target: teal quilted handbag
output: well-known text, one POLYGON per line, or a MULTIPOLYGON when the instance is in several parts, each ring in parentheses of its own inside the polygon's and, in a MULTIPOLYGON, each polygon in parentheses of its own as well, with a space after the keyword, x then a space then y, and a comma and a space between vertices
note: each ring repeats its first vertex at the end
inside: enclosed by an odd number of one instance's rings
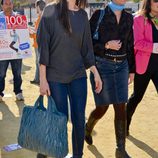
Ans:
POLYGON ((18 138, 18 144, 25 148, 39 153, 53 157, 60 158, 62 158, 66 156, 68 152, 67 128, 67 118, 64 114, 59 112, 56 107, 55 103, 52 97, 50 95, 48 98, 48 103, 47 110, 43 105, 43 96, 39 96, 34 106, 28 106, 24 107, 21 122, 18 138))

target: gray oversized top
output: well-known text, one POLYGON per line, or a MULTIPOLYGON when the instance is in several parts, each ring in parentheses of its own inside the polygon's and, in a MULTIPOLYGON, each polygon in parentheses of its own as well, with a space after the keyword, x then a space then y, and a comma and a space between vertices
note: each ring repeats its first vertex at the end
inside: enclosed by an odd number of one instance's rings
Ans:
POLYGON ((95 63, 91 37, 90 28, 86 12, 82 8, 78 11, 69 11, 69 16, 72 33, 71 35, 67 34, 65 30, 59 20, 57 14, 58 14, 56 4, 51 4, 45 8, 45 9, 40 22, 37 34, 37 38, 38 48, 40 56, 39 63, 45 65, 46 65, 46 76, 48 81, 53 81, 63 83, 68 83, 77 78, 86 77, 86 71, 84 70, 96 64, 95 63))

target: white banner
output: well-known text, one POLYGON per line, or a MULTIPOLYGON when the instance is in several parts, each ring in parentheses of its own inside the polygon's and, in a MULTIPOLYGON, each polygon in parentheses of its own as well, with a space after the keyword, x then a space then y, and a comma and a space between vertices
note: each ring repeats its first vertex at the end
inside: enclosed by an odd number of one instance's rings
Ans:
POLYGON ((0 60, 4 60, 17 59, 27 58, 32 56, 32 53, 30 47, 30 40, 29 33, 27 25, 27 21, 26 16, 18 15, 16 16, 4 17, 0 17, 0 60))

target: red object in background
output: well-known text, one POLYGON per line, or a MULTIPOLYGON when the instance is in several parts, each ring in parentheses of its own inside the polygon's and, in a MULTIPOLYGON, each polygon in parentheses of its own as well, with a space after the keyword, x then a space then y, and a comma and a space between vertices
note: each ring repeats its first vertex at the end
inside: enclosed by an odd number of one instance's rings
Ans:
POLYGON ((26 29, 27 27, 27 21, 26 16, 22 15, 18 15, 16 16, 6 16, 6 23, 7 29, 26 29))

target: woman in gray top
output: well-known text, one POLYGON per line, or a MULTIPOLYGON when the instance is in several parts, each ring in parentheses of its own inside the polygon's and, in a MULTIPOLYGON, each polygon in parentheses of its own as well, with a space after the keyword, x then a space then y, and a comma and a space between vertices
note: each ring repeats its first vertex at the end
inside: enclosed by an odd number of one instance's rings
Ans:
MULTIPOLYGON (((39 49, 40 57, 40 91, 41 95, 51 95, 54 99, 56 103, 58 110, 63 113, 68 117, 68 97, 70 102, 71 115, 72 125, 72 138, 73 158, 82 158, 83 152, 84 137, 85 117, 85 109, 87 94, 86 69, 90 68, 91 72, 94 74, 96 90, 96 94, 100 92, 102 88, 102 82, 95 66, 95 63, 92 45, 90 29, 88 20, 86 12, 83 9, 86 3, 86 0, 74 1, 76 0, 69 0, 68 2, 65 0, 61 0, 56 4, 51 4, 46 7, 40 22, 37 34, 37 40, 39 49)), ((37 156, 39 158, 43 158, 47 157, 39 153, 37 156)))

